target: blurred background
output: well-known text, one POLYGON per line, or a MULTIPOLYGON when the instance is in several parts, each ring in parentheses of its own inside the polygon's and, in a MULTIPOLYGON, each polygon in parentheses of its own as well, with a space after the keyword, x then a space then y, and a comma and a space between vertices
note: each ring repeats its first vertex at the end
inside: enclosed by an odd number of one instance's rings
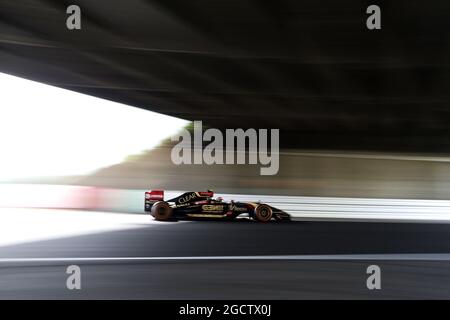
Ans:
POLYGON ((103 196, 131 203, 145 189, 196 190, 213 189, 220 193, 301 196, 433 199, 449 199, 450 103, 449 34, 449 9, 446 1, 436 1, 429 7, 421 1, 382 2, 382 30, 369 31, 365 28, 367 1, 283 1, 268 5, 252 1, 158 1, 132 0, 125 6, 118 1, 71 1, 82 8, 82 30, 71 31, 65 28, 67 1, 0 1, 0 82, 1 86, 0 143, 0 177, 2 194, 0 206, 51 206, 54 199, 59 206, 105 206, 103 196), (280 172, 275 176, 259 176, 259 166, 237 165, 208 166, 204 165, 174 166, 170 160, 171 141, 167 138, 194 120, 202 120, 207 128, 280 128, 280 172), (70 186, 77 192, 63 201, 61 197, 70 186))

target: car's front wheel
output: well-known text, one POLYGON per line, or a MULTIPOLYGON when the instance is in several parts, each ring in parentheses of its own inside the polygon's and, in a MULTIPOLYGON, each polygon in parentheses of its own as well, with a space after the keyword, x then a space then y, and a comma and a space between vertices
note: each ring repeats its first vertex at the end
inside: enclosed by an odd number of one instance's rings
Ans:
POLYGON ((163 201, 159 201, 161 202, 157 202, 152 206, 151 210, 151 214, 156 220, 161 221, 166 221, 171 219, 173 215, 173 213, 172 209, 168 203, 163 201))
POLYGON ((263 204, 261 204, 257 206, 254 211, 254 215, 253 215, 256 220, 260 222, 267 222, 271 220, 273 215, 272 209, 267 205, 263 204))

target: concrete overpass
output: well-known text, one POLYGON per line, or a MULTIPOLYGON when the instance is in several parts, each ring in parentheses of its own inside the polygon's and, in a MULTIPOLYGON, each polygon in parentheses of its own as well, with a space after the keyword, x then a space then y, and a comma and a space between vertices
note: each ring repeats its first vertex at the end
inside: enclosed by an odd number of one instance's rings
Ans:
POLYGON ((0 71, 143 108, 191 120, 204 120, 208 125, 220 128, 257 127, 282 129, 282 148, 301 148, 371 150, 386 150, 446 153, 450 151, 449 109, 450 97, 450 11, 447 0, 435 0, 430 8, 424 0, 376 1, 382 9, 382 30, 370 31, 365 28, 367 1, 343 0, 283 0, 272 2, 249 0, 131 0, 127 1, 109 0, 88 1, 84 0, 24 0, 20 1, 0 1, 0 71), (66 27, 66 7, 72 4, 78 4, 82 10, 82 30, 70 32, 66 27))

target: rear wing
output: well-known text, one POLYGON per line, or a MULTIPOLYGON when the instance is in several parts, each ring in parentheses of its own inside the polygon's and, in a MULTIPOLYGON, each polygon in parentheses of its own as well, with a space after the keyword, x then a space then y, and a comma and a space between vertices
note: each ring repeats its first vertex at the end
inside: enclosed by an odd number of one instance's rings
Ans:
POLYGON ((145 192, 145 198, 146 200, 155 201, 163 201, 164 199, 164 190, 152 190, 149 192, 145 192))

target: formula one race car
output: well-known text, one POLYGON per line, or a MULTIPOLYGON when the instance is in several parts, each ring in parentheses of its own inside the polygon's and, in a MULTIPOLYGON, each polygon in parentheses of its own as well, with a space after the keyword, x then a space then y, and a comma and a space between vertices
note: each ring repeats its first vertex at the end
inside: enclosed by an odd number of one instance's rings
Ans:
POLYGON ((290 216, 285 212, 269 205, 257 202, 225 202, 220 198, 213 199, 214 193, 210 190, 203 192, 186 192, 175 198, 164 201, 164 190, 153 190, 149 192, 145 192, 145 211, 150 213, 157 220, 161 221, 174 220, 182 218, 186 219, 193 218, 204 218, 233 219, 241 215, 246 214, 251 218, 260 222, 267 222, 273 219, 277 221, 290 220, 290 216))

